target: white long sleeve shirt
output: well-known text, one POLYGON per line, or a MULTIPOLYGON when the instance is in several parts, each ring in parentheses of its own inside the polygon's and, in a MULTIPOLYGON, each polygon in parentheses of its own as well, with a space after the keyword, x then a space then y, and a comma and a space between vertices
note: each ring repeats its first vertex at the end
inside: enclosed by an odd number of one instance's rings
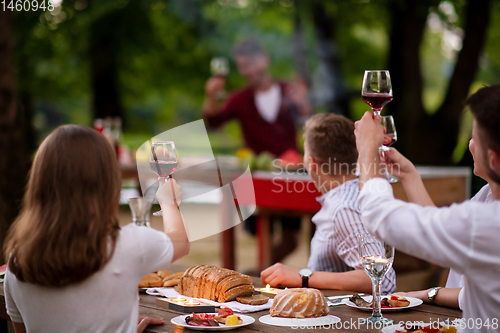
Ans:
MULTIPOLYGON (((383 178, 374 178, 365 183, 360 193, 358 201, 361 210, 362 220, 367 230, 399 250, 444 267, 450 267, 464 276, 463 307, 463 317, 490 324, 494 319, 498 325, 500 317, 500 201, 485 203, 467 201, 463 203, 441 208, 433 207, 425 207, 395 199, 390 184, 383 178)), ((467 332, 498 332, 499 326, 493 327, 473 324, 471 320, 467 332)))
MULTIPOLYGON (((461 310, 464 304, 463 297, 464 278, 463 274, 457 273, 454 269, 450 269, 445 288, 462 288, 459 294, 459 306, 461 310)), ((477 202, 482 202, 486 203, 495 201, 489 184, 487 184, 481 188, 481 189, 474 197, 470 199, 470 201, 477 202)))

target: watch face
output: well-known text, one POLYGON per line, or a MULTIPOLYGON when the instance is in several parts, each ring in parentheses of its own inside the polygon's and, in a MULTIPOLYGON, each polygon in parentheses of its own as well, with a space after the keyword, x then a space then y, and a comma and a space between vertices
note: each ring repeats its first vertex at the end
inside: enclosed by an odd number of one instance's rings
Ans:
POLYGON ((300 269, 299 274, 304 277, 308 277, 312 275, 312 271, 309 269, 305 268, 301 270, 300 269))

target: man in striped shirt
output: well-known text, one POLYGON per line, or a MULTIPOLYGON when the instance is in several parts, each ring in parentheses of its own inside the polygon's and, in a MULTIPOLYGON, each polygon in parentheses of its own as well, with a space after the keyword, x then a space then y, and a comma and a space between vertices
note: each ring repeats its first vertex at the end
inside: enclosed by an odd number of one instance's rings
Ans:
MULTIPOLYGON (((310 287, 322 289, 337 289, 371 293, 372 284, 370 279, 361 266, 358 248, 358 235, 368 234, 362 223, 359 208, 357 204, 358 192, 358 180, 355 174, 357 154, 353 123, 345 117, 333 114, 316 114, 305 124, 304 164, 322 195, 317 199, 323 207, 312 219, 316 226, 316 231, 311 242, 311 254, 309 259, 308 268, 313 272, 308 281, 310 287)), ((302 279, 298 270, 278 263, 260 272, 263 283, 273 286, 285 285, 289 287, 302 287, 302 279)), ((393 293, 396 288, 394 271, 391 267, 382 282, 382 294, 393 293)))

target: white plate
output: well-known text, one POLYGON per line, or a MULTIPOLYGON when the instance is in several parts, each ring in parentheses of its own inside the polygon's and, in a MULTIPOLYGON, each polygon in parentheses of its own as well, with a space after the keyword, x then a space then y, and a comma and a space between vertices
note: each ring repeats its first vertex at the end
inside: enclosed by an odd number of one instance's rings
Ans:
POLYGON ((334 324, 341 321, 339 317, 328 315, 320 317, 312 318, 291 318, 273 317, 269 315, 266 315, 259 318, 259 321, 262 323, 275 326, 283 326, 295 328, 298 328, 302 326, 309 326, 307 327, 316 326, 326 326, 334 324))
MULTIPOLYGON (((381 308, 382 313, 383 312, 389 312, 405 310, 414 307, 421 305, 424 302, 420 299, 411 297, 405 297, 407 296, 404 297, 410 301, 410 303, 408 306, 404 307, 385 308, 381 308)), ((360 307, 355 304, 349 300, 348 299, 345 303, 345 304, 351 307, 367 311, 372 311, 372 307, 360 307)), ((372 298, 371 294, 370 296, 363 296, 362 298, 368 302, 371 302, 372 298)), ((387 296, 382 296, 382 298, 385 298, 389 296, 387 296)))
MULTIPOLYGON (((387 326, 382 329, 382 332, 385 333, 395 333, 397 329, 398 330, 402 330, 404 331, 403 325, 401 324, 396 324, 388 326, 387 326)), ((457 327, 457 332, 460 333, 464 331, 459 328, 461 327, 457 327)), ((429 326, 429 323, 424 323, 425 326, 429 326)), ((447 325, 443 322, 441 322, 442 325, 447 325)), ((457 326, 455 325, 449 325, 452 326, 457 326)))
MULTIPOLYGON (((237 314, 244 322, 240 325, 228 326, 219 323, 220 326, 194 326, 186 324, 185 318, 191 315, 184 315, 175 317, 171 319, 171 323, 175 325, 180 326, 194 330, 211 331, 215 331, 230 330, 245 326, 252 324, 255 320, 253 317, 244 315, 237 314)), ((217 314, 218 313, 212 313, 217 314)))
MULTIPOLYGON (((382 331, 384 333, 395 333, 397 329, 398 330, 403 330, 404 332, 404 325, 400 324, 393 324, 395 325, 390 325, 383 328, 382 331)), ((430 325, 427 323, 428 324, 423 324, 426 326, 430 325)))

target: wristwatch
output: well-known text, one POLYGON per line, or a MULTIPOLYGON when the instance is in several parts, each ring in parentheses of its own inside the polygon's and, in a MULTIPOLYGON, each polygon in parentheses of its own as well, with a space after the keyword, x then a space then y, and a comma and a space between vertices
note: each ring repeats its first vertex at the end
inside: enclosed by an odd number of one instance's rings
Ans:
POLYGON ((309 283, 308 285, 309 279, 313 272, 309 269, 305 268, 299 271, 299 273, 302 279, 302 288, 309 288, 309 283))
POLYGON ((441 289, 443 288, 441 287, 435 287, 431 289, 430 289, 428 293, 428 298, 430 302, 431 303, 435 304, 435 299, 440 288, 441 289))

